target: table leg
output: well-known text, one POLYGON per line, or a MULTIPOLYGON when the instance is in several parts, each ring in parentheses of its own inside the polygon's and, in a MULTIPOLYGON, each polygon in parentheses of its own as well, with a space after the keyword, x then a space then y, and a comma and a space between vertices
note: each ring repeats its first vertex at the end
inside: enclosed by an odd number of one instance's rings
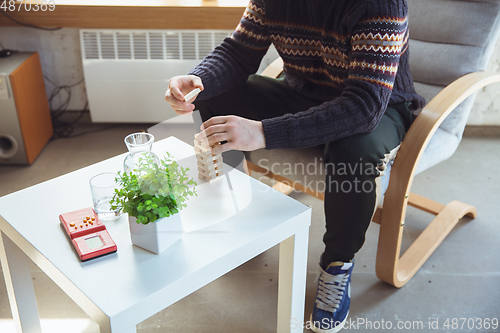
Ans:
POLYGON ((307 262, 308 242, 309 227, 307 226, 293 236, 280 243, 279 258, 279 276, 278 299, 278 322, 277 333, 292 332, 296 333, 303 332, 305 294, 306 288, 307 262))
POLYGON ((28 258, 17 245, 12 242, 6 235, 0 232, 0 259, 5 281, 12 313, 16 327, 17 333, 41 333, 41 328, 35 294, 30 271, 28 258))
POLYGON ((99 324, 100 333, 137 333, 135 325, 131 327, 128 327, 124 328, 124 323, 116 320, 112 320, 108 317, 104 318, 100 319, 102 320, 97 320, 98 326, 99 324))
MULTIPOLYGON (((121 330, 117 332, 116 333, 136 333, 137 331, 136 332, 136 327, 133 327, 128 329, 122 330, 121 330)), ((115 333, 115 331, 113 329, 113 333, 115 333)))

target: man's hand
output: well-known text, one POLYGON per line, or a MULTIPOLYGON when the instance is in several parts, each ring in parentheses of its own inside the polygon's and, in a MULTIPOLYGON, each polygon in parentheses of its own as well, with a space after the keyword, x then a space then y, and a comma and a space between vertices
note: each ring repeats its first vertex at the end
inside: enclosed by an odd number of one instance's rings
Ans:
POLYGON ((204 89, 201 79, 199 77, 192 75, 184 75, 182 76, 178 76, 171 78, 169 84, 169 88, 165 94, 165 100, 172 106, 176 113, 180 115, 193 113, 192 112, 195 106, 191 103, 197 98, 193 98, 189 101, 186 101, 184 96, 195 88, 204 89))
POLYGON ((197 138, 201 140, 208 139, 208 145, 212 147, 212 153, 217 154, 233 149, 245 151, 253 151, 261 148, 265 148, 265 138, 262 123, 259 121, 255 121, 236 116, 218 116, 210 119, 203 123, 201 127, 202 132, 197 134, 197 138), (221 145, 218 143, 226 141, 228 142, 221 145))

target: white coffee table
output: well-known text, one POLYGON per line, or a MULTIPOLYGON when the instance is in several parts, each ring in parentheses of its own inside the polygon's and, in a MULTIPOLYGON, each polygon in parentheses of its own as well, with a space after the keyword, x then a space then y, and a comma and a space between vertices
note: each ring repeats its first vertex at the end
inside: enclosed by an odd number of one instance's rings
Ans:
MULTIPOLYGON (((123 215, 117 220, 104 223, 118 247, 119 252, 86 262, 80 262, 58 221, 59 214, 92 206, 88 181, 94 175, 102 172, 122 170, 124 154, 0 198, 0 257, 12 312, 18 332, 41 333, 40 322, 29 267, 28 257, 37 265, 92 318, 99 324, 101 332, 126 333, 136 332, 137 324, 277 244, 280 244, 279 265, 278 332, 302 332, 300 328, 290 329, 290 320, 301 321, 304 317, 304 308, 308 233, 311 217, 310 208, 225 165, 225 176, 209 183, 199 181, 198 196, 190 199, 188 207, 181 211, 184 228, 183 238, 159 256, 131 245, 127 216, 123 215)), ((168 150, 181 165, 191 167, 190 176, 197 178, 193 147, 173 137, 156 142, 153 149, 160 157, 168 150)))

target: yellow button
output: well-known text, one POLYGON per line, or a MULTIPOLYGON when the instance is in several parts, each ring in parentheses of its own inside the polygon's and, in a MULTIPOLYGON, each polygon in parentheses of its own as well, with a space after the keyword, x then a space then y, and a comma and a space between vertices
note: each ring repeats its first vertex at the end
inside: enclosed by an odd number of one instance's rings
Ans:
POLYGON ((95 221, 95 217, 92 217, 91 220, 94 221, 95 221))

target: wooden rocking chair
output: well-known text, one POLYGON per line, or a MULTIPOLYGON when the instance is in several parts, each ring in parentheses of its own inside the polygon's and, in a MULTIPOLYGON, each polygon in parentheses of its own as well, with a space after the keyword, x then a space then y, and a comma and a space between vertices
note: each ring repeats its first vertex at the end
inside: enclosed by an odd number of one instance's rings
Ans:
MULTIPOLYGON (((487 66, 500 31, 500 0, 455 1, 433 0, 409 0, 410 48, 410 66, 418 93, 430 101, 421 112, 409 130, 392 164, 389 164, 382 181, 386 188, 383 206, 379 206, 372 221, 380 224, 380 229, 376 265, 376 274, 382 280, 398 288, 403 286, 409 281, 463 216, 474 218, 477 210, 472 206, 455 200, 445 205, 410 192, 411 186, 415 175, 448 158, 455 152, 461 139, 477 91, 488 85, 500 81, 500 73, 482 72, 487 66), (401 245, 407 204, 437 216, 401 256, 401 245)), ((254 171, 267 175, 279 182, 274 187, 289 194, 293 189, 324 199, 324 194, 304 185, 304 174, 282 176, 279 170, 270 170, 259 165, 259 161, 266 159, 268 165, 291 163, 312 163, 322 157, 323 151, 320 147, 302 149, 245 152, 249 174, 254 171)), ((279 57, 262 74, 276 78, 283 71, 283 62, 279 57)), ((325 181, 323 172, 317 181, 325 181)))

